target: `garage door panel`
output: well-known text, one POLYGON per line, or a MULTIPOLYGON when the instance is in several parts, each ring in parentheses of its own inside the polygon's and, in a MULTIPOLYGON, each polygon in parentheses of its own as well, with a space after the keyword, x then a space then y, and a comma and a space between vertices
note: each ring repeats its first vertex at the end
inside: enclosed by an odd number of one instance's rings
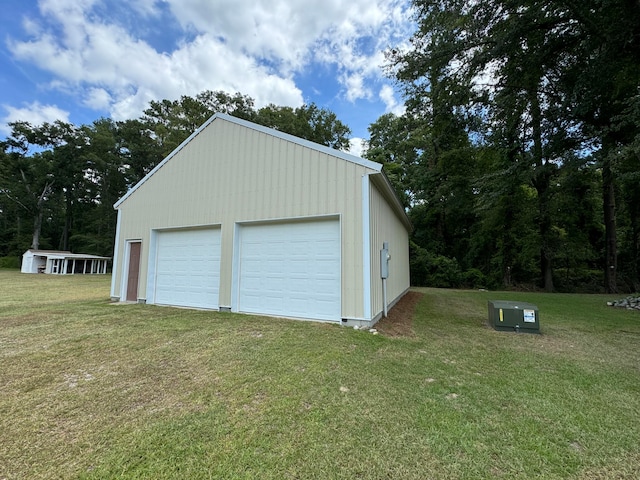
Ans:
POLYGON ((246 226, 241 229, 240 249, 239 310, 245 312, 339 321, 340 317, 340 280, 341 276, 340 259, 340 228, 338 220, 252 226, 246 226))
POLYGON ((159 232, 157 240, 157 255, 156 278, 155 303, 169 305, 206 308, 218 308, 220 260, 220 229, 204 229, 202 230, 185 230, 166 232, 159 232))

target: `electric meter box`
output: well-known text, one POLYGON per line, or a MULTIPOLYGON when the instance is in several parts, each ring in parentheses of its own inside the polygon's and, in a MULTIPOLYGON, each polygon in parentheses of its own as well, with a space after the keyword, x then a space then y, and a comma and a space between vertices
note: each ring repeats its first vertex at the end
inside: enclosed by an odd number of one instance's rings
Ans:
POLYGON ((511 331, 529 333, 540 333, 539 314, 537 306, 524 302, 502 301, 488 301, 489 324, 496 330, 503 331, 511 331))

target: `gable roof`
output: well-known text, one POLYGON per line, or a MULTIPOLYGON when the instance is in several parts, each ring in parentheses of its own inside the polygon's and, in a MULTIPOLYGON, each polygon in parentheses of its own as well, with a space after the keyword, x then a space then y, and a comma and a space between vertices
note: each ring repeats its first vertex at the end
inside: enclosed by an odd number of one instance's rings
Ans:
POLYGON ((112 258, 88 254, 74 254, 69 251, 47 250, 42 250, 28 249, 23 255, 23 256, 29 253, 33 254, 35 256, 43 256, 51 258, 80 259, 103 259, 107 260, 112 258))
POLYGON ((401 203, 395 193, 382 169, 382 164, 363 159, 354 155, 297 137, 287 133, 226 114, 222 113, 216 113, 211 117, 176 148, 142 179, 114 204, 114 209, 118 209, 121 204, 125 201, 160 169, 205 129, 212 123, 218 119, 230 122, 280 139, 323 153, 327 154, 358 165, 374 170, 373 174, 381 174, 385 188, 392 199, 392 206, 407 228, 411 230, 412 226, 401 203))

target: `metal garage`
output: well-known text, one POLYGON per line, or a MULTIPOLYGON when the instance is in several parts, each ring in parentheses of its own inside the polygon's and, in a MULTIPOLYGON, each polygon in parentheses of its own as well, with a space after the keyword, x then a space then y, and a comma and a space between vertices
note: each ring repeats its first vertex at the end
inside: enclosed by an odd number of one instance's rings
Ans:
POLYGON ((328 220, 252 225, 239 227, 238 311, 243 312, 333 321, 340 321, 341 311, 341 298, 340 223, 336 218, 328 220))
POLYGON ((155 280, 155 302, 159 304, 217 309, 219 304, 220 266, 220 228, 215 228, 166 231, 158 232, 157 237, 156 269, 155 280))
POLYGON ((382 165, 218 112, 160 163, 113 206, 118 210, 111 295, 112 300, 215 309, 224 311, 338 322, 344 325, 372 326, 409 288, 409 233, 412 226, 382 169, 382 165), (391 259, 383 280, 380 250, 386 245, 391 259), (138 262, 131 262, 132 253, 140 252, 138 262), (129 275, 140 282, 128 282, 129 275))

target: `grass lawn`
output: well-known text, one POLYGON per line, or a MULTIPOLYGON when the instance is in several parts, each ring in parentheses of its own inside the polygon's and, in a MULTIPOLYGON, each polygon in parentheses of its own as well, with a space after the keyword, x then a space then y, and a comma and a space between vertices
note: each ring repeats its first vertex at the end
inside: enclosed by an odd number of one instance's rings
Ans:
POLYGON ((327 324, 140 305, 116 305, 109 302, 109 277, 28 275, 0 269, 0 479, 76 478, 89 479, 117 478, 364 479, 593 478, 640 479, 640 312, 607 308, 605 296, 536 294, 425 289, 413 317, 413 335, 390 337, 327 324), (539 307, 542 335, 496 332, 485 325, 489 299, 530 301, 539 307))

